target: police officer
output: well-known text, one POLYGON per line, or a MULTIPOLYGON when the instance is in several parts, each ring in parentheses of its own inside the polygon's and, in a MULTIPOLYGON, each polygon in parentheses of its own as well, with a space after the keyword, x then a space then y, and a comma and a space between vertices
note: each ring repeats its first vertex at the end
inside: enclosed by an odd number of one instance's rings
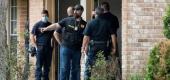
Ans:
POLYGON ((84 31, 84 35, 82 49, 81 51, 87 55, 87 59, 85 65, 85 71, 84 80, 90 80, 91 74, 90 68, 92 68, 92 66, 93 66, 95 62, 94 63, 96 55, 99 51, 103 51, 103 54, 107 60, 110 52, 109 50, 108 52, 108 42, 110 35, 113 43, 112 46, 113 46, 112 50, 114 54, 116 50, 115 45, 115 34, 114 29, 108 21, 102 18, 103 10, 103 9, 98 7, 98 8, 95 9, 95 19, 91 20, 93 21, 88 22, 86 27, 84 31))
MULTIPOLYGON (((114 15, 110 12, 110 6, 108 2, 103 2, 101 3, 101 8, 103 8, 104 9, 104 13, 102 17, 107 20, 108 22, 110 22, 113 28, 114 28, 114 31, 116 35, 116 38, 117 38, 117 31, 119 27, 119 22, 117 16, 114 15)), ((118 49, 116 49, 117 50, 115 56, 119 57, 118 49)), ((118 44, 116 40, 116 48, 118 48, 118 44)), ((110 45, 110 47, 113 47, 110 45)), ((111 44, 111 43, 110 43, 111 44)))
MULTIPOLYGON (((54 34, 58 36, 55 36, 55 39, 58 41, 56 42, 60 42, 58 43, 61 44, 60 40, 61 42, 61 34, 63 30, 64 29, 58 29, 56 34, 54 34)), ((74 11, 74 7, 70 6, 67 8, 67 13, 68 17, 73 17, 74 11)), ((54 29, 55 29, 55 28, 54 27, 54 29)))
MULTIPOLYGON (((108 2, 102 2, 101 4, 101 8, 105 9, 104 10, 103 18, 104 18, 110 22, 110 24, 111 22, 113 27, 114 27, 116 33, 117 31, 117 30, 119 27, 119 22, 117 16, 113 15, 110 11, 110 6, 108 2)), ((117 36, 117 35, 116 34, 116 36, 117 36)))
POLYGON ((46 31, 42 33, 41 34, 40 28, 43 28, 49 26, 51 24, 48 20, 48 17, 49 15, 47 10, 42 10, 42 17, 41 21, 37 22, 33 27, 32 31, 31 32, 31 38, 32 44, 35 48, 36 46, 36 65, 35 76, 36 80, 41 80, 41 77, 43 77, 43 80, 49 80, 49 77, 48 77, 50 69, 52 54, 51 40, 53 33, 53 31, 46 31), (43 72, 42 70, 43 67, 43 72))
MULTIPOLYGON (((54 36, 57 42, 59 42, 59 44, 61 44, 62 36, 63 35, 61 35, 64 30, 65 29, 60 28, 62 29, 58 29, 57 32, 56 34, 55 32, 55 36, 54 36)), ((70 6, 67 8, 67 14, 68 16, 66 17, 73 17, 74 11, 74 7, 70 6)), ((58 70, 58 75, 60 75, 60 72, 58 70)), ((58 79, 60 80, 59 76, 58 79)))
POLYGON ((83 36, 83 32, 86 25, 86 23, 81 17, 82 14, 84 9, 81 5, 76 5, 74 8, 74 17, 68 17, 63 19, 57 23, 51 25, 43 30, 43 31, 50 30, 56 28, 56 31, 54 33, 55 38, 57 38, 57 30, 62 28, 63 29, 62 36, 62 40, 57 43, 59 43, 61 47, 60 48, 60 80, 80 80, 80 66, 81 50, 83 36))

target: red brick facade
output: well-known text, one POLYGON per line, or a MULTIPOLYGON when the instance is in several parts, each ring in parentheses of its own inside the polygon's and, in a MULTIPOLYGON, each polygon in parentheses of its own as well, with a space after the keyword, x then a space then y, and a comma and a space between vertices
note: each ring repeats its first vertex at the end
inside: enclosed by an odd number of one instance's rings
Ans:
POLYGON ((31 30, 34 24, 41 19, 41 12, 43 9, 43 4, 44 6, 43 1, 45 0, 29 0, 29 19, 30 23, 29 21, 30 25, 30 30, 31 30))
POLYGON ((23 71, 24 69, 24 65, 23 65, 25 62, 25 53, 24 55, 25 49, 25 40, 24 39, 25 35, 24 37, 25 31, 25 29, 28 17, 28 12, 27 7, 28 9, 28 3, 27 5, 28 1, 29 0, 17 0, 17 27, 18 41, 19 42, 18 45, 18 51, 17 49, 18 53, 17 58, 18 62, 19 62, 21 63, 17 63, 18 67, 22 68, 23 71))
POLYGON ((17 1, 18 5, 16 6, 18 6, 17 10, 18 8, 17 14, 18 12, 17 17, 18 21, 17 19, 18 22, 17 23, 18 28, 17 26, 18 31, 17 29, 18 32, 18 36, 19 34, 18 39, 19 43, 19 47, 23 48, 24 46, 24 31, 25 33, 24 29, 25 31, 25 27, 27 20, 27 14, 28 16, 27 11, 28 11, 27 8, 27 0, 19 0, 17 1))
POLYGON ((147 61, 149 53, 154 44, 164 39, 165 39, 162 33, 163 25, 162 19, 165 12, 165 7, 166 9, 167 4, 166 0, 121 0, 123 1, 122 4, 122 73, 123 79, 127 79, 130 75, 130 73, 136 74, 137 73, 142 74, 146 66, 145 65, 147 61))

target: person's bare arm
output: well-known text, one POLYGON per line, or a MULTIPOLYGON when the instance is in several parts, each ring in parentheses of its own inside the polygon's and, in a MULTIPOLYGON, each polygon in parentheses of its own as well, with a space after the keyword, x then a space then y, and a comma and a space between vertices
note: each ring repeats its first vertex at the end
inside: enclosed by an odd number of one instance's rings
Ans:
POLYGON ((53 34, 55 38, 59 45, 61 45, 61 35, 57 32, 55 30, 54 34, 53 34))
POLYGON ((34 34, 31 34, 30 37, 31 42, 32 46, 35 46, 33 47, 37 48, 36 42, 36 38, 34 34))
POLYGON ((82 53, 86 53, 87 55, 88 45, 90 41, 90 37, 88 36, 84 36, 83 39, 82 47, 81 51, 82 53))
POLYGON ((52 24, 48 26, 45 28, 41 28, 41 32, 48 31, 55 30, 60 27, 58 23, 53 23, 55 24, 52 24))
POLYGON ((116 38, 115 34, 113 34, 111 35, 112 43, 112 51, 114 55, 116 52, 116 38))

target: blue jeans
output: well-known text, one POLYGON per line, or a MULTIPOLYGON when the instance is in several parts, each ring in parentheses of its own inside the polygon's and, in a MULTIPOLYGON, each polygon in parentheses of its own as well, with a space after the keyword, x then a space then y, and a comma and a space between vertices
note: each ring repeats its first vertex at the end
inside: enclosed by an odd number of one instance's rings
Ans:
POLYGON ((60 80, 80 80, 80 66, 81 52, 80 50, 76 50, 68 48, 69 47, 61 46, 60 49, 60 72, 59 74, 60 80))
POLYGON ((49 74, 50 68, 52 56, 52 50, 51 46, 47 47, 48 46, 39 46, 38 44, 37 49, 36 53, 37 51, 36 58, 36 65, 35 76, 36 80, 41 80, 41 77, 43 77, 43 80, 49 80, 49 76, 48 78, 49 74), (43 67, 43 71, 42 73, 42 69, 43 67))
POLYGON ((91 74, 91 69, 94 64, 95 64, 95 59, 96 61, 97 55, 96 55, 99 51, 103 51, 103 55, 104 55, 106 60, 107 60, 109 55, 108 55, 110 51, 109 52, 109 48, 105 45, 91 45, 90 44, 88 53, 87 58, 85 64, 84 80, 90 80, 91 74))

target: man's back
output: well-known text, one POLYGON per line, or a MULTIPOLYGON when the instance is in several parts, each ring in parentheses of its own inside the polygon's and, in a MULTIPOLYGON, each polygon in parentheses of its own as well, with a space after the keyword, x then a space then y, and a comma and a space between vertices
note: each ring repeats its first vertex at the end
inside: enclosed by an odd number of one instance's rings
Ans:
POLYGON ((119 22, 117 16, 116 16, 109 12, 105 13, 104 13, 102 17, 110 22, 113 27, 115 31, 116 33, 117 31, 117 30, 119 27, 119 22))
POLYGON ((85 29, 84 34, 86 34, 91 37, 91 40, 102 41, 107 41, 108 40, 110 35, 111 35, 111 31, 114 29, 111 27, 110 21, 109 23, 107 20, 100 18, 102 17, 97 17, 97 18, 91 21, 87 24, 87 29, 85 29))

